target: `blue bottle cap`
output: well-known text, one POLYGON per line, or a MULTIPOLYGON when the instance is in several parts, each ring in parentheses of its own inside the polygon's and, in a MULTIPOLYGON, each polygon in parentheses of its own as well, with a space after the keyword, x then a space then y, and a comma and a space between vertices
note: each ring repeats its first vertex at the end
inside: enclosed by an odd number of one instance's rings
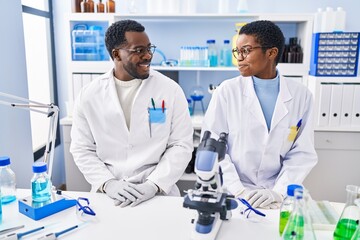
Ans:
POLYGON ((224 40, 224 44, 229 44, 230 42, 230 40, 224 40))
POLYGON ((290 196, 294 196, 295 189, 299 188, 303 189, 304 188, 300 185, 292 184, 290 185, 288 185, 287 190, 287 195, 290 196))
POLYGON ((5 166, 10 165, 10 158, 6 156, 2 156, 1 158, 0 156, 0 166, 5 166))
POLYGON ((33 165, 33 172, 35 173, 39 173, 46 172, 47 170, 47 164, 44 162, 35 162, 33 165))

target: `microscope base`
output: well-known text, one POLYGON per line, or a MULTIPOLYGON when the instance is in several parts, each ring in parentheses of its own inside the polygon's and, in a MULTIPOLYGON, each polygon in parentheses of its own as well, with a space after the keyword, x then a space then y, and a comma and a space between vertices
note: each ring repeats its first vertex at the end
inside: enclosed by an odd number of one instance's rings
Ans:
POLYGON ((218 233, 223 220, 220 219, 220 214, 216 212, 215 217, 211 231, 208 233, 199 233, 196 229, 196 222, 194 222, 194 228, 191 234, 191 240, 215 240, 218 233))

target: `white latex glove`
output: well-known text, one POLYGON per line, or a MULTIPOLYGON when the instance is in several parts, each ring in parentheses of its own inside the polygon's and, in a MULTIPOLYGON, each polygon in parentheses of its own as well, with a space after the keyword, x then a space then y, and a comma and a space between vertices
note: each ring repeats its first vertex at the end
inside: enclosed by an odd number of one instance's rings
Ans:
POLYGON ((142 195, 136 184, 130 183, 123 180, 109 180, 105 185, 104 192, 110 197, 115 200, 115 205, 119 205, 117 203, 118 201, 123 202, 127 200, 131 200, 129 201, 133 202, 138 198, 142 197, 142 195))
POLYGON ((245 188, 243 189, 239 192, 236 194, 235 195, 236 198, 242 198, 246 200, 248 195, 249 195, 249 193, 253 191, 253 190, 245 188))
POLYGON ((146 182, 137 185, 137 189, 142 193, 141 197, 137 198, 137 200, 130 204, 132 205, 129 206, 133 207, 137 205, 154 197, 158 190, 158 187, 154 183, 149 180, 146 181, 146 182))
POLYGON ((280 203, 284 200, 283 199, 282 195, 276 192, 269 189, 258 189, 251 191, 246 197, 248 202, 255 208, 259 207, 260 208, 266 208, 275 207, 278 206, 272 203, 280 203))

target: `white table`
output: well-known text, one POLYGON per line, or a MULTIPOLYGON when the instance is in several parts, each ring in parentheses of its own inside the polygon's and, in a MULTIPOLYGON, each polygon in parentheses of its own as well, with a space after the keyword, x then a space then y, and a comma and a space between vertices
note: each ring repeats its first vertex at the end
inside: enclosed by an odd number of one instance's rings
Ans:
MULTIPOLYGON (((81 226, 80 228, 61 236, 60 239, 75 239, 79 240, 92 239, 100 239, 105 240, 109 239, 144 240, 189 240, 192 227, 191 220, 195 213, 194 210, 187 209, 182 207, 183 202, 183 198, 177 197, 172 197, 158 196, 133 208, 129 207, 123 208, 113 206, 113 201, 104 194, 83 192, 63 192, 68 196, 76 198, 81 196, 89 198, 91 206, 96 213, 96 221, 81 226)), ((278 235, 279 210, 262 210, 266 214, 265 218, 255 218, 251 221, 245 218, 239 213, 239 208, 233 211, 233 217, 228 221, 223 222, 217 238, 222 240, 245 239, 262 240, 267 239, 271 240, 280 239, 278 235)), ((23 232, 30 229, 54 223, 48 230, 42 230, 40 233, 31 235, 23 239, 35 239, 50 232, 57 232, 82 222, 77 216, 75 206, 63 211, 37 221, 33 220, 18 212, 18 203, 16 202, 3 206, 3 222, 0 227, 0 230, 12 225, 11 226, 24 224, 25 228, 19 230, 16 232, 23 232)), ((332 231, 316 231, 317 240, 332 239, 332 231)), ((18 189, 18 197, 22 198, 30 195, 30 191, 18 189)))

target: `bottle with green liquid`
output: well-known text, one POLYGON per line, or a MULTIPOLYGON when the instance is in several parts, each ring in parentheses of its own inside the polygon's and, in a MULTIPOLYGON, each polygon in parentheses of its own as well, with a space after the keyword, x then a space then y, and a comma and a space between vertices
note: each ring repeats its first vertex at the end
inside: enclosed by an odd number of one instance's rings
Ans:
POLYGON ((282 235, 282 234, 284 230, 292 211, 293 211, 295 199, 294 198, 294 193, 295 189, 300 188, 304 188, 300 185, 292 184, 287 186, 287 195, 284 199, 280 208, 280 215, 279 232, 281 237, 282 235))
POLYGON ((290 216, 285 228, 283 232, 282 239, 285 240, 314 240, 316 239, 314 231, 312 225, 311 219, 307 209, 307 204, 309 197, 309 195, 305 189, 301 188, 296 188, 294 191, 294 200, 295 198, 294 208, 290 216))
MULTIPOLYGON (((360 240, 360 224, 358 224, 357 229, 354 234, 352 238, 350 239, 353 240, 360 240)), ((360 211, 360 198, 359 198, 354 201, 355 203, 358 207, 358 211, 360 211)))
POLYGON ((356 198, 357 200, 359 189, 359 187, 354 185, 348 185, 346 186, 347 196, 347 200, 345 206, 338 222, 336 226, 336 228, 333 235, 333 239, 336 240, 352 240, 352 238, 357 228, 359 223, 360 215, 358 208, 354 202, 356 198))

